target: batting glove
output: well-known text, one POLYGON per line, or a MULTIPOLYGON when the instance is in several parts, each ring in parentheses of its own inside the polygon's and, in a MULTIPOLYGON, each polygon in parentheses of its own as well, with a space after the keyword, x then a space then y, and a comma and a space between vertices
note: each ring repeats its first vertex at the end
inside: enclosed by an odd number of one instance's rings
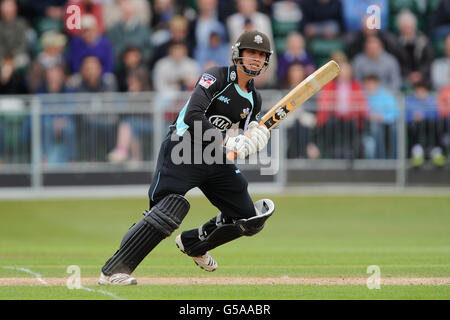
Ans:
POLYGON ((239 135, 234 137, 226 136, 224 140, 224 147, 228 150, 235 152, 240 159, 244 159, 249 155, 254 153, 257 151, 257 147, 255 143, 248 137, 242 134, 239 135))
POLYGON ((259 125, 258 121, 253 121, 249 123, 246 135, 247 136, 255 143, 257 147, 257 151, 259 151, 263 149, 267 144, 270 137, 270 130, 269 130, 263 125, 259 125))

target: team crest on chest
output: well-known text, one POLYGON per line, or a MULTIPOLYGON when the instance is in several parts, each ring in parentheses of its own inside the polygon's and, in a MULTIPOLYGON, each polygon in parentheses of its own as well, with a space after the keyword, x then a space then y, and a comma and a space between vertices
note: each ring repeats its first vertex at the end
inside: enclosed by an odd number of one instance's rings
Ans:
POLYGON ((242 111, 244 112, 240 114, 240 116, 242 119, 246 118, 250 111, 250 108, 247 108, 242 111))

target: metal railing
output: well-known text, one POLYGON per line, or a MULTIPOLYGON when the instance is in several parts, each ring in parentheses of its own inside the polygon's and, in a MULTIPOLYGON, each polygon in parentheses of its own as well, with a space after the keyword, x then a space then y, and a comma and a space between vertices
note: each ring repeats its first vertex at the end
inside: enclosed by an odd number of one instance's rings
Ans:
MULTIPOLYGON (((7 175, 29 175, 32 188, 41 188, 45 185, 43 178, 46 173, 73 173, 100 172, 105 173, 153 171, 159 147, 168 127, 189 98, 189 93, 182 92, 167 96, 151 92, 136 94, 109 93, 8 96, 0 96, 0 181, 7 175)), ((347 117, 332 106, 324 105, 315 97, 286 119, 278 129, 276 145, 279 150, 279 168, 272 182, 282 187, 289 183, 289 172, 297 170, 392 170, 395 174, 394 184, 403 188, 407 182, 407 172, 410 168, 411 139, 407 139, 411 129, 406 120, 405 97, 399 94, 396 98, 398 109, 397 118, 389 123, 379 123, 367 117, 347 117)), ((274 90, 262 90, 263 113, 281 99, 285 92, 274 90)), ((422 135, 432 135, 430 131, 446 134, 447 127, 437 122, 423 128, 422 135)), ((444 156, 449 154, 448 146, 444 146, 444 156)), ((352 112, 359 114, 356 107, 352 112)))

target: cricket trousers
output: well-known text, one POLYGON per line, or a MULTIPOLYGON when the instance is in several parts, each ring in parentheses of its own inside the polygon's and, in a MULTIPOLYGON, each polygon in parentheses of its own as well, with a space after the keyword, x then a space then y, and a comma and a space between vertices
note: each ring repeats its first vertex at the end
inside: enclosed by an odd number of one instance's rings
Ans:
MULTIPOLYGON (((245 177, 233 163, 219 163, 207 164, 202 161, 201 163, 187 163, 175 164, 173 160, 172 150, 180 142, 171 140, 170 132, 166 137, 161 146, 152 183, 149 189, 150 208, 163 198, 170 194, 175 194, 184 195, 193 188, 198 187, 207 198, 218 210, 221 218, 225 223, 240 219, 246 219, 256 215, 255 208, 252 200, 248 192, 248 183, 245 177)), ((181 234, 183 244, 186 249, 200 240, 201 236, 200 232, 209 233, 213 231, 216 227, 216 216, 197 229, 185 231, 181 234)), ((233 240, 228 238, 224 243, 233 240)), ((205 252, 214 248, 206 248, 205 252)))

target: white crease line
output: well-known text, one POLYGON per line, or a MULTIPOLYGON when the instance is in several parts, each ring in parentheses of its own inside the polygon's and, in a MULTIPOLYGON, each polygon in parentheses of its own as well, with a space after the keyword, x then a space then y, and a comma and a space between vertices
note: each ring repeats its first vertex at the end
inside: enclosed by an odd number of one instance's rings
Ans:
POLYGON ((82 286, 81 286, 76 289, 80 289, 85 290, 89 292, 97 292, 102 294, 107 295, 117 300, 127 300, 122 298, 121 298, 114 294, 110 292, 102 290, 97 290, 89 288, 82 286))
POLYGON ((20 267, 17 267, 5 266, 4 269, 15 270, 24 272, 32 275, 35 276, 36 279, 42 283, 47 286, 50 285, 43 279, 42 279, 41 275, 38 273, 28 269, 20 267))
MULTIPOLYGON (((42 278, 40 274, 31 270, 24 268, 20 267, 4 266, 4 269, 21 271, 32 275, 36 277, 36 279, 46 286, 50 285, 43 279, 42 278)), ((111 297, 117 300, 126 300, 110 292, 102 290, 97 290, 88 288, 83 286, 78 286, 80 287, 74 287, 77 289, 81 289, 90 292, 97 292, 111 297)))

